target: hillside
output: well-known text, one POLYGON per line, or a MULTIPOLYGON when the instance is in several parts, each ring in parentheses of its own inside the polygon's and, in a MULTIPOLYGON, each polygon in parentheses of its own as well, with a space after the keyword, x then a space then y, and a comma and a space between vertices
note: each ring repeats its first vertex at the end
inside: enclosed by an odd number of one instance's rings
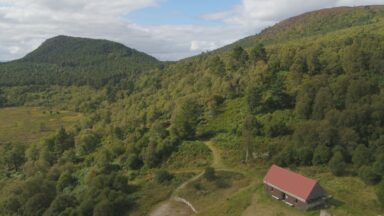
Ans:
POLYGON ((262 177, 272 162, 317 179, 333 197, 324 208, 336 215, 379 215, 384 205, 384 34, 383 6, 367 7, 327 9, 309 13, 289 19, 254 36, 245 39, 219 50, 169 64, 159 63, 152 58, 137 54, 146 60, 139 65, 149 69, 121 75, 121 65, 130 65, 130 52, 121 45, 104 41, 61 37, 49 40, 38 49, 20 60, 4 64, 13 72, 0 76, 0 83, 8 82, 10 86, 0 88, 0 106, 45 107, 50 110, 63 110, 81 113, 84 119, 72 127, 65 125, 38 142, 14 144, 12 139, 0 149, 0 199, 0 215, 148 215, 157 209, 172 208, 190 213, 194 209, 201 215, 319 215, 319 210, 303 212, 276 201, 263 193, 262 177), (180 197, 187 200, 194 208, 187 208, 180 201, 180 197), (108 68, 108 74, 103 70, 90 71, 96 64, 98 68, 108 68), (56 78, 57 74, 69 77, 56 78))
POLYGON ((6 86, 29 85, 34 85, 38 84, 49 85, 55 84, 62 85, 83 85, 102 86, 115 77, 133 79, 137 74, 146 72, 159 66, 160 62, 153 57, 133 49, 128 48, 121 44, 105 40, 101 40, 71 37, 65 36, 57 36, 46 41, 38 48, 21 59, 6 63, 0 64, 0 84, 6 86))
POLYGON ((380 5, 373 6, 347 7, 342 7, 326 9, 310 12, 284 20, 271 27, 265 29, 256 35, 247 37, 223 48, 223 49, 232 48, 238 45, 247 48, 251 47, 257 43, 271 44, 290 41, 301 38, 326 34, 331 32, 365 25, 378 23, 381 22, 384 16, 384 6, 380 5))

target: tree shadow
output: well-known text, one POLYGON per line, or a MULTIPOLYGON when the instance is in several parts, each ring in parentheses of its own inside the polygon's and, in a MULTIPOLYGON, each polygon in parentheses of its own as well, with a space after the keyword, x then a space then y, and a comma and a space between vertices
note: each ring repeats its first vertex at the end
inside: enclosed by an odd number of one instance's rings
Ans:
POLYGON ((346 204, 345 203, 345 202, 342 201, 333 197, 331 198, 327 201, 325 205, 329 208, 332 207, 338 208, 346 204))
POLYGON ((205 141, 209 140, 217 135, 217 134, 222 133, 228 132, 225 130, 219 130, 213 131, 215 130, 211 130, 209 131, 202 132, 202 133, 197 135, 196 138, 197 139, 201 141, 205 141))
POLYGON ((345 202, 342 201, 333 197, 332 197, 328 199, 322 206, 323 209, 338 208, 339 208, 345 205, 345 202))
POLYGON ((316 212, 323 209, 328 209, 339 208, 344 205, 345 205, 345 202, 342 201, 334 198, 332 197, 333 198, 329 198, 325 203, 321 205, 316 207, 309 210, 307 211, 310 212, 316 212))
POLYGON ((217 134, 216 131, 206 131, 202 133, 197 135, 196 138, 201 141, 206 141, 212 138, 217 134))
POLYGON ((128 190, 132 193, 139 191, 142 187, 143 186, 138 185, 128 184, 128 190))

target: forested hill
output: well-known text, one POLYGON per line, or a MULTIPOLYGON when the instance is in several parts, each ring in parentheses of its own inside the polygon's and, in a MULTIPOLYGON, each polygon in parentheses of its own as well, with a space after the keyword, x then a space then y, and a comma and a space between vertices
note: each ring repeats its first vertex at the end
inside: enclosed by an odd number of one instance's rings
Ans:
POLYGON ((53 38, 46 40, 39 48, 25 56, 22 61, 26 62, 43 63, 49 63, 61 65, 73 65, 71 66, 94 64, 107 58, 113 59, 120 58, 132 58, 129 60, 138 61, 148 61, 144 63, 151 64, 159 62, 155 58, 146 54, 130 48, 118 43, 105 40, 101 40, 85 38, 80 38, 65 36, 58 36, 53 38))
POLYGON ((105 40, 101 40, 63 36, 57 36, 46 41, 38 48, 21 59, 6 63, 0 64, 0 85, 10 86, 25 85, 34 85, 38 84, 49 85, 57 84, 62 85, 91 85, 97 87, 104 85, 110 80, 115 78, 119 79, 124 78, 133 78, 138 74, 154 68, 160 65, 159 61, 153 57, 115 42, 105 40))
MULTIPOLYGON (((311 168, 310 175, 321 178, 321 183, 334 199, 327 210, 334 215, 380 215, 384 207, 384 20, 382 6, 328 9, 305 14, 280 23, 257 36, 251 37, 219 50, 169 64, 165 64, 145 55, 111 42, 63 37, 48 40, 39 49, 20 60, 0 65, 0 106, 33 106, 51 110, 46 115, 55 115, 55 109, 82 113, 84 120, 71 127, 62 128, 36 143, 14 143, 14 139, 0 146, 0 215, 148 215, 152 207, 167 198, 188 174, 186 170, 201 171, 209 165, 211 152, 202 141, 208 140, 222 155, 222 164, 251 176, 251 183, 236 191, 235 195, 212 194, 211 188, 231 187, 236 185, 217 182, 208 186, 195 184, 191 188, 194 199, 200 199, 199 213, 207 215, 239 215, 253 199, 253 192, 261 198, 256 207, 264 205, 263 213, 269 214, 274 207, 283 208, 282 213, 290 209, 265 201, 261 179, 268 166, 273 163, 286 167, 302 169, 311 168), (220 214, 209 214, 203 210, 217 210, 220 214), (206 201, 207 196, 213 198, 212 204, 206 201)), ((32 131, 46 131, 44 124, 32 131)))
POLYGON ((376 5, 374 6, 346 7, 342 7, 326 9, 310 12, 284 20, 273 26, 265 29, 257 35, 247 37, 221 49, 227 50, 236 46, 241 46, 245 48, 251 47, 256 43, 272 44, 273 43, 285 42, 306 37, 320 35, 335 31, 356 27, 369 24, 379 23, 384 17, 384 5, 376 5))

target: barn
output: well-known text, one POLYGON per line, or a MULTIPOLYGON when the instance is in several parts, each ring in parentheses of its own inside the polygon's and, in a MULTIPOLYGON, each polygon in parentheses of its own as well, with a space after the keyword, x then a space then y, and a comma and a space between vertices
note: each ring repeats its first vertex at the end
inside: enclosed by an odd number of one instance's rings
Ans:
POLYGON ((265 191, 275 199, 280 200, 284 202, 290 206, 295 207, 305 210, 317 207, 321 205, 325 202, 327 196, 324 190, 317 181, 280 167, 276 165, 272 165, 268 172, 264 178, 264 183, 265 191))

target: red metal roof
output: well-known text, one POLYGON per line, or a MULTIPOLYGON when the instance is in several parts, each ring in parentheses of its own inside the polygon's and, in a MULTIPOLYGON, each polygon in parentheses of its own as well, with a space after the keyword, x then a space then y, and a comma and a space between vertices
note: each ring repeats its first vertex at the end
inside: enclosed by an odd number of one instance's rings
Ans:
POLYGON ((307 200, 310 194, 317 183, 317 181, 280 167, 276 165, 272 165, 268 172, 264 178, 264 182, 272 185, 283 191, 291 194, 302 199, 307 200))

